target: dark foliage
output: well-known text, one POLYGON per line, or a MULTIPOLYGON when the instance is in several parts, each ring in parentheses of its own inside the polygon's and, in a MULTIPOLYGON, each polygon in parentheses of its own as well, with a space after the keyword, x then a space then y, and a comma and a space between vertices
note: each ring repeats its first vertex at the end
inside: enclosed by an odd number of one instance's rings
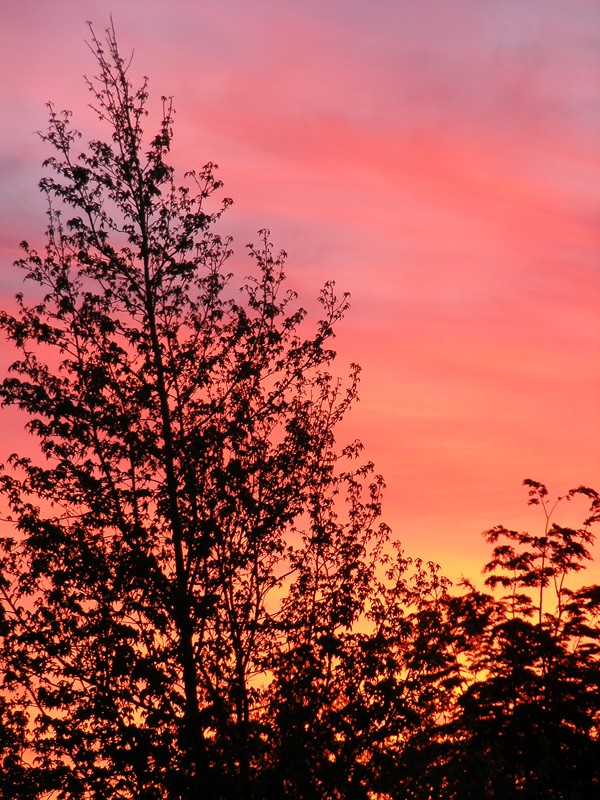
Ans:
MULTIPOLYGON (((3 313, 0 323, 21 354, 0 389, 3 401, 24 411, 42 452, 38 461, 13 455, 1 483, 15 533, 4 538, 2 564, 4 685, 10 702, 9 729, 26 713, 30 753, 42 770, 47 787, 58 786, 64 797, 249 797, 263 793, 262 783, 283 781, 272 761, 272 729, 266 712, 276 715, 298 672, 297 696, 312 664, 322 671, 322 657, 360 617, 373 576, 374 553, 387 532, 376 524, 382 483, 369 466, 358 466, 359 443, 336 449, 333 431, 356 396, 358 368, 353 367, 347 387, 331 375, 333 327, 348 306, 327 284, 320 295, 323 316, 309 335, 304 312, 284 285, 283 254, 275 255, 265 231, 260 246, 250 248, 255 273, 237 287, 226 268, 231 246, 213 228, 228 201, 209 211, 219 186, 212 163, 187 175, 179 186, 167 160, 172 138, 172 107, 166 98, 157 134, 145 140, 147 85, 132 87, 112 29, 106 47, 92 34, 99 75, 89 82, 95 109, 112 134, 110 140, 93 140, 81 154, 69 114, 50 109, 50 128, 43 138, 55 151, 41 185, 48 198, 47 246, 41 254, 24 242, 25 257, 18 263, 40 294, 31 306, 19 295, 17 314, 3 313)), ((326 675, 309 704, 310 714, 327 703, 326 675)))
POLYGON ((218 234, 218 220, 230 201, 215 202, 220 185, 212 163, 185 175, 180 186, 168 161, 174 111, 166 98, 156 134, 146 139, 147 82, 134 89, 111 28, 105 45, 91 33, 99 74, 89 82, 94 107, 111 134, 80 151, 69 113, 53 110, 45 140, 54 151, 41 187, 48 197, 48 235, 43 252, 25 244, 20 266, 30 284, 30 300, 19 294, 17 312, 1 314, 0 325, 20 354, 0 388, 2 402, 22 409, 39 451, 37 459, 12 455, 1 476, 5 532, 0 544, 0 796, 18 800, 164 800, 303 799, 393 800, 431 798, 588 798, 598 792, 599 588, 569 589, 565 578, 585 564, 599 500, 589 488, 570 492, 590 498, 593 515, 576 531, 551 524, 545 486, 528 481, 532 500, 546 511, 547 528, 540 538, 496 527, 486 535, 494 548, 485 594, 468 584, 456 595, 435 567, 386 548, 387 528, 379 522, 382 479, 360 461, 361 444, 337 445, 335 430, 356 397, 359 369, 353 366, 347 385, 332 376, 332 336, 348 305, 328 283, 320 294, 321 320, 312 325, 285 284, 283 253, 275 254, 266 231, 250 250, 253 274, 240 282, 228 269, 232 243, 218 234))
POLYGON ((530 502, 543 508, 546 526, 540 536, 508 530, 501 525, 483 534, 494 547, 492 560, 485 567, 487 586, 500 593, 484 594, 465 581, 466 594, 447 598, 448 622, 463 679, 447 722, 440 727, 435 747, 440 751, 433 762, 435 796, 443 798, 555 798, 579 800, 596 796, 600 791, 600 586, 568 587, 569 578, 584 567, 592 539, 591 525, 599 519, 600 499, 596 492, 582 486, 569 492, 564 500, 583 495, 591 501, 591 514, 577 530, 554 523, 546 486, 528 479, 530 502))

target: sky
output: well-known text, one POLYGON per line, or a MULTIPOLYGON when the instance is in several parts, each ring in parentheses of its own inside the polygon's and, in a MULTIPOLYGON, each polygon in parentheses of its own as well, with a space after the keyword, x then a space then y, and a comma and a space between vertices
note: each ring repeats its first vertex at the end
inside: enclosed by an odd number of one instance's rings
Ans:
MULTIPOLYGON (((222 224, 234 236, 239 259, 260 228, 269 227, 275 245, 289 252, 288 278, 308 308, 327 279, 351 293, 352 308, 337 334, 338 369, 343 375, 352 361, 362 365, 361 399, 340 432, 341 440, 359 438, 387 484, 383 515, 408 553, 438 562, 449 578, 476 577, 489 552, 479 533, 497 524, 534 531, 544 525, 538 510, 527 507, 523 478, 544 481, 555 495, 582 484, 600 488, 600 1, 588 0, 166 0, 0 0, 0 301, 5 304, 19 287, 13 265, 20 239, 39 241, 45 225, 43 202, 36 188, 47 149, 34 132, 45 127, 47 100, 74 111, 76 128, 96 132, 82 75, 93 73, 93 58, 85 43, 88 19, 100 34, 112 14, 123 52, 134 52, 131 76, 149 75, 152 96, 173 95, 177 111, 173 163, 183 171, 213 160, 234 203, 222 224)), ((0 457, 27 445, 21 429, 8 414, 0 457)), ((574 522, 580 509, 571 505, 560 521, 574 522)), ((1 344, 0 363, 9 363, 5 344, 1 344)), ((587 579, 600 581, 597 563, 587 579)))

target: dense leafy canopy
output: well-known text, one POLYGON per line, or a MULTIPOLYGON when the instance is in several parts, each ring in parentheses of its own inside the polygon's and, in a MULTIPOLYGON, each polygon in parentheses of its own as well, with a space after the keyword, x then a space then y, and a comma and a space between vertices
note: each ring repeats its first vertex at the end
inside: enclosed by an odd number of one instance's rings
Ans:
POLYGON ((359 369, 353 366, 346 385, 331 374, 333 329, 348 307, 328 283, 320 295, 322 319, 312 326, 285 284, 283 253, 275 254, 266 231, 251 249, 253 275, 240 281, 228 269, 232 243, 217 232, 227 199, 217 206, 215 165, 185 175, 181 186, 168 162, 174 111, 166 98, 156 135, 146 139, 147 81, 134 89, 111 28, 105 45, 91 33, 99 74, 89 82, 95 109, 111 133, 107 140, 92 140, 82 153, 68 114, 50 110, 48 175, 40 184, 48 199, 47 243, 42 253, 25 243, 20 265, 31 285, 31 300, 19 294, 16 312, 1 314, 0 324, 20 354, 0 388, 1 400, 24 411, 39 451, 36 459, 14 455, 5 466, 0 485, 6 511, 0 553, 0 796, 14 798, 209 798, 356 798, 589 798, 599 789, 599 586, 570 589, 566 578, 584 567, 599 507, 599 495, 583 486, 569 494, 588 497, 592 516, 577 531, 553 524, 545 487, 529 480, 530 497, 547 515, 541 537, 497 527, 486 534, 494 549, 484 594, 468 583, 455 592, 433 564, 424 564, 386 546, 388 530, 379 520, 382 479, 360 460, 361 444, 337 445, 335 429, 356 397, 359 369))

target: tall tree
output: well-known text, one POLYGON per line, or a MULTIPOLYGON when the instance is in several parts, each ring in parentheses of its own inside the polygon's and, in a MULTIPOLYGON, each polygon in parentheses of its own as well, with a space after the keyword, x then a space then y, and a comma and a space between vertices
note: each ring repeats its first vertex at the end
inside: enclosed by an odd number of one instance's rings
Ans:
POLYGON ((226 268, 231 246, 213 227, 230 201, 215 207, 214 194, 221 187, 212 164, 186 174, 180 186, 167 159, 172 140, 173 106, 165 97, 156 135, 146 139, 147 81, 134 88, 111 27, 104 43, 91 32, 98 73, 88 82, 96 112, 111 134, 106 140, 94 139, 82 153, 68 113, 50 108, 49 130, 42 137, 54 150, 41 186, 48 199, 47 244, 42 253, 23 242, 25 257, 18 263, 32 286, 30 301, 19 295, 17 313, 2 313, 0 324, 21 355, 0 387, 3 403, 21 408, 41 451, 38 459, 12 455, 0 483, 14 530, 2 539, 2 675, 14 728, 18 708, 28 709, 29 750, 42 768, 44 788, 69 798, 252 798, 265 738, 263 687, 297 626, 288 597, 305 603, 311 631, 325 634, 351 627, 360 611, 360 594, 373 569, 370 548, 386 534, 376 526, 381 481, 355 462, 360 445, 337 448, 333 431, 357 395, 358 367, 345 387, 331 375, 333 328, 348 307, 328 283, 319 297, 324 314, 310 335, 304 313, 284 284, 284 253, 275 254, 266 233, 251 251, 255 272, 238 287, 226 268))

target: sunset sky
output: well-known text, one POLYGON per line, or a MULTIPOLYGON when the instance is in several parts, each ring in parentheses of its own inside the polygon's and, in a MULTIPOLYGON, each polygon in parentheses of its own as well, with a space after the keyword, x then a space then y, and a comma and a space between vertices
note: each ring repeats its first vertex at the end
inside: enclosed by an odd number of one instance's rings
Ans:
MULTIPOLYGON (((234 237, 239 261, 259 228, 270 227, 274 243, 289 252, 289 280, 308 308, 326 279, 352 294, 352 309, 337 333, 338 368, 343 374, 352 360, 362 364, 361 400, 341 432, 346 439, 360 438, 388 485, 383 514, 409 553, 438 561, 449 577, 476 576, 488 553, 479 532, 496 524, 534 528, 540 518, 527 508, 523 477, 544 481, 555 494, 582 483, 600 489, 600 2, 594 0, 160 0, 22 0, 0 4, 0 295, 4 304, 17 291, 19 276, 12 267, 21 238, 39 242, 45 226, 43 201, 36 188, 47 149, 34 133, 46 125, 45 101, 74 110, 75 127, 97 133, 82 75, 94 73, 93 57, 85 45, 87 19, 102 33, 111 11, 123 52, 135 51, 131 76, 149 75, 152 96, 173 95, 177 111, 173 162, 183 170, 217 161, 227 194, 235 200, 222 225, 234 237)), ((17 447, 26 450, 25 436, 9 417, 0 447, 0 461, 17 447)), ((587 580, 600 580, 597 563, 587 580)), ((2 343, 2 366, 11 358, 2 343)))

